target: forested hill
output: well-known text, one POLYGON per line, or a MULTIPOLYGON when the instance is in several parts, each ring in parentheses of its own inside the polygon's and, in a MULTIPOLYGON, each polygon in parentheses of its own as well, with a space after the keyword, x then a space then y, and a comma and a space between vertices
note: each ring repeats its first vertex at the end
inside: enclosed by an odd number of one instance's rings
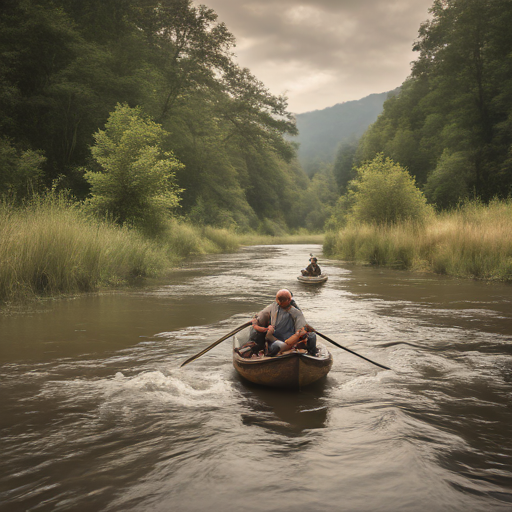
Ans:
POLYGON ((311 172, 322 162, 333 163, 339 143, 357 140, 375 120, 382 111, 384 102, 390 95, 398 93, 398 89, 395 91, 373 94, 359 100, 344 102, 321 110, 317 110, 296 115, 296 121, 299 132, 298 136, 292 139, 300 144, 298 151, 299 160, 305 170, 311 172))

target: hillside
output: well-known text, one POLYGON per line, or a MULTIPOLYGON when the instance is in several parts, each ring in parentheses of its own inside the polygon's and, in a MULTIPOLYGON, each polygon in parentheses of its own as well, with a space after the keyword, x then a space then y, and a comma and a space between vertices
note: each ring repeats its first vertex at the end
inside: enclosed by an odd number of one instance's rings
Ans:
POLYGON ((296 115, 297 125, 300 134, 291 140, 300 144, 298 152, 299 161, 306 172, 311 173, 320 162, 333 163, 339 143, 353 139, 358 139, 377 118, 383 109, 383 104, 390 94, 397 94, 398 88, 395 91, 373 94, 359 100, 344 102, 321 110, 317 110, 296 115))

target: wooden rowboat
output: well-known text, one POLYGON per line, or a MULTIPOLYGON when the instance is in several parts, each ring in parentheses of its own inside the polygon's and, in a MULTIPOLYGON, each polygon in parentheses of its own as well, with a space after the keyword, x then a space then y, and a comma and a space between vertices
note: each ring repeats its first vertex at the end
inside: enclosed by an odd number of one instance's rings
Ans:
POLYGON ((302 275, 297 277, 298 280, 303 283, 310 284, 318 284, 323 283, 327 281, 328 277, 327 275, 313 276, 302 276, 302 275))
MULTIPOLYGON (((251 359, 243 358, 233 350, 233 366, 242 377, 256 384, 273 387, 300 388, 309 385, 327 375, 331 368, 333 363, 332 355, 322 343, 316 342, 319 353, 316 357, 305 353, 294 352, 279 356, 269 357, 264 356, 251 359)), ((238 348, 248 340, 248 332, 233 336, 233 348, 238 348)))

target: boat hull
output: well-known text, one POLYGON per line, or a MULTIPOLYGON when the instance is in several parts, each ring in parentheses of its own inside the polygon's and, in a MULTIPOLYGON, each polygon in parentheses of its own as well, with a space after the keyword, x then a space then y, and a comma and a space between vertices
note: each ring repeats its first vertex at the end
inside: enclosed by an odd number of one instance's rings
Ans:
MULTIPOLYGON (((246 359, 233 352, 233 366, 242 377, 253 383, 271 387, 300 388, 311 384, 326 376, 331 369, 333 361, 332 356, 321 343, 320 345, 320 357, 295 352, 276 357, 263 357, 252 359, 246 359)), ((246 340, 235 336, 233 340, 233 348, 240 347, 246 340)))
POLYGON ((297 277, 298 281, 299 281, 306 284, 318 284, 326 282, 328 280, 328 276, 324 275, 319 275, 321 276, 299 276, 297 277))

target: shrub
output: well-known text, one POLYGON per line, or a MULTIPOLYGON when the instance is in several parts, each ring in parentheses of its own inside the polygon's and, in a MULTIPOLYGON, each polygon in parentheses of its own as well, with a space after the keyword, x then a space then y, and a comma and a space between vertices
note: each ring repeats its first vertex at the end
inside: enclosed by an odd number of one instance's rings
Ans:
POLYGON ((512 281, 512 200, 493 200, 488 206, 476 201, 464 203, 454 210, 430 216, 423 224, 407 221, 389 225, 349 224, 343 228, 327 234, 323 249, 324 255, 349 260, 416 270, 429 270, 440 274, 493 280, 512 281))
POLYGON ((88 216, 76 205, 70 202, 64 195, 51 193, 45 196, 38 196, 23 208, 14 208, 4 203, 0 209, 0 295, 0 299, 5 301, 37 295, 83 292, 97 289, 100 285, 124 283, 135 277, 156 276, 170 265, 167 251, 136 232, 108 222, 99 222, 88 216))
POLYGON ((386 224, 388 225, 402 221, 409 220, 420 222, 424 220, 432 209, 427 205, 426 199, 422 192, 416 187, 414 179, 406 170, 388 158, 384 158, 383 154, 379 154, 370 162, 366 163, 357 169, 357 178, 350 183, 350 208, 348 216, 351 221, 381 225, 386 224))

